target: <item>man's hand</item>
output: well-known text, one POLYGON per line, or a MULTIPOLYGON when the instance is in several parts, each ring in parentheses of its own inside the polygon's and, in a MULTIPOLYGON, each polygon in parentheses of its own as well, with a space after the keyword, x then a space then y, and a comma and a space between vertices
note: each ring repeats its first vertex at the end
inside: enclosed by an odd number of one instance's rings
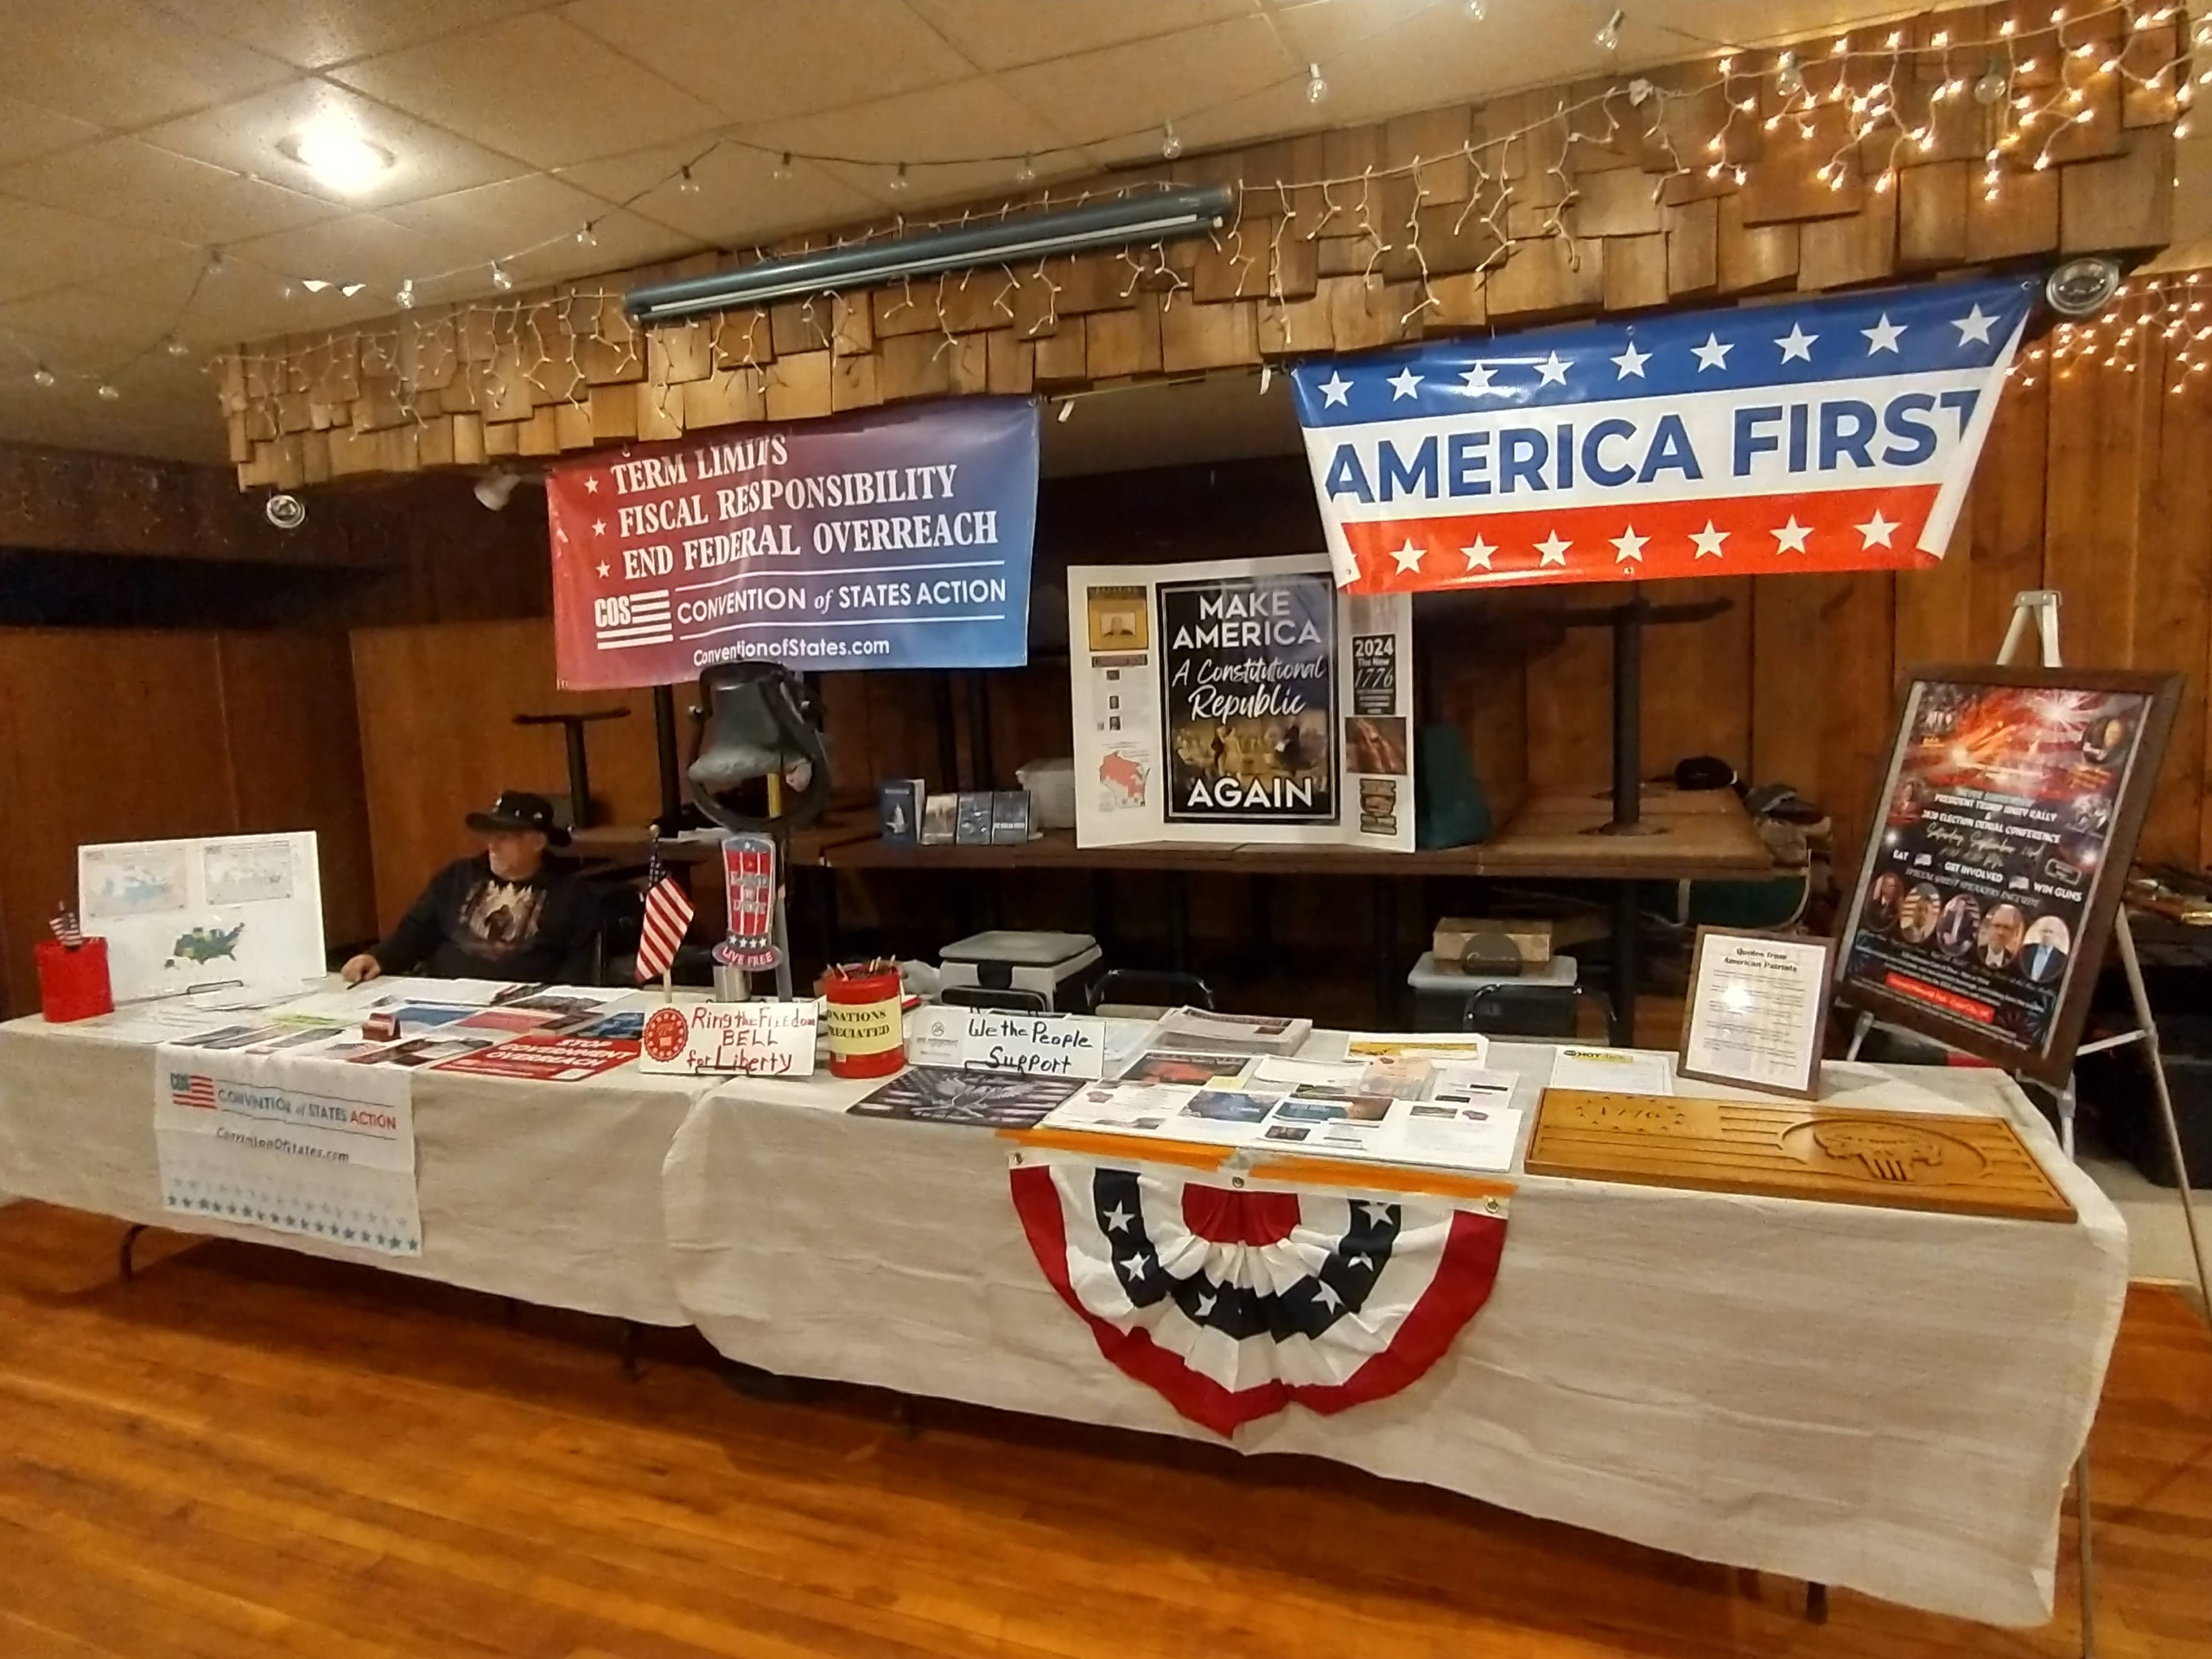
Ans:
POLYGON ((348 985, 356 984, 379 976, 382 971, 381 964, 372 954, 362 953, 353 957, 344 963, 340 970, 341 976, 348 985))

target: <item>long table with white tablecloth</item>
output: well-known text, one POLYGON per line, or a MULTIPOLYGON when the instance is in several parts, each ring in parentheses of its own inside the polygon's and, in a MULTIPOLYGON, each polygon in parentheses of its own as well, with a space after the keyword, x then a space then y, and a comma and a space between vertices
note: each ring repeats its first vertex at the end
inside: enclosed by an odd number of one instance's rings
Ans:
MULTIPOLYGON (((1509 1235, 1491 1299, 1430 1370, 1402 1393, 1325 1418, 1294 1407, 1238 1430, 1239 1450, 1315 1454, 1700 1559, 1777 1572, 1987 1622, 2027 1625, 2050 1617, 2059 1503, 2094 1411, 2126 1291, 2126 1231, 2111 1204, 2069 1163, 2012 1080, 1995 1071, 1830 1065, 1825 1097, 1833 1103, 2008 1115, 2081 1215, 2075 1224, 2020 1222, 1516 1175, 1509 1235)), ((701 1099, 678 1134, 666 1166, 667 1234, 678 1297, 697 1327, 727 1356, 778 1372, 854 1382, 1045 1415, 1203 1439, 1214 1438, 1110 1363, 1041 1273, 1008 1197, 1009 1142, 977 1128, 847 1116, 866 1084, 739 1081, 701 1099)), ((1499 1044, 1490 1063, 1520 1074, 1516 1103, 1533 1109, 1552 1051, 1499 1044)))
POLYGON ((156 1048, 105 1037, 97 1022, 58 1027, 33 1018, 0 1025, 0 1192, 178 1230, 254 1240, 540 1304, 665 1326, 688 1324, 667 1272, 659 1188, 664 1157, 692 1101, 712 1086, 690 1079, 645 1077, 632 1066, 582 1083, 535 1084, 422 1069, 411 1076, 423 1251, 407 1258, 164 1209, 153 1111, 156 1048))
MULTIPOLYGON (((1508 1235, 1490 1299, 1430 1370, 1400 1393, 1323 1418, 1295 1405, 1236 1431, 1238 1450, 1314 1454, 1706 1560, 1773 1571, 1997 1624, 2037 1624, 2050 1617, 2059 1501, 2094 1410, 2126 1291, 2126 1232, 2111 1204, 2068 1162, 2018 1089, 1998 1071, 1830 1065, 1824 1095, 1833 1103, 2008 1116, 2080 1215, 2073 1224, 1991 1219, 1542 1178, 1516 1172, 1508 1235)), ((974 1127, 849 1116, 845 1109, 876 1085, 830 1078, 713 1084, 642 1077, 633 1065, 582 1082, 542 1084, 423 1070, 412 1080, 422 1255, 400 1258, 164 1209, 153 1123, 156 1049, 30 1020, 0 1027, 0 1190, 161 1227, 255 1240, 545 1304, 659 1325, 694 1324, 727 1356, 773 1370, 1191 1438, 1213 1438, 1113 1365, 1042 1273, 1009 1197, 1009 1141, 974 1127)), ((1552 1056, 1548 1046, 1496 1045, 1491 1065, 1516 1073, 1515 1104, 1532 1109, 1552 1056)))

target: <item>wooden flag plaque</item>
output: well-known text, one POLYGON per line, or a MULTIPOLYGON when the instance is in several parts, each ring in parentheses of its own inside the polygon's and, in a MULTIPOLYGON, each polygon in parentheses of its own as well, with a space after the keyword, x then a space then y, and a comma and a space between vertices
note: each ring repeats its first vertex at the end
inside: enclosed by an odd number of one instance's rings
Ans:
POLYGON ((2032 1156, 2011 1123, 1999 1117, 1910 1113, 1549 1089, 1543 1093, 1525 1165, 1529 1173, 1971 1215, 2070 1222, 2076 1212, 2032 1156))

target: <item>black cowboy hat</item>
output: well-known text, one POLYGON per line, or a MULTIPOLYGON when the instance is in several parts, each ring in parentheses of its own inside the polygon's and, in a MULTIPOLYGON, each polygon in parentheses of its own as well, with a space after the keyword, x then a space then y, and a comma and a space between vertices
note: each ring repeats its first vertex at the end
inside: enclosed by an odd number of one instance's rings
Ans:
POLYGON ((569 832, 555 823, 551 804, 543 796, 526 791, 509 791, 501 792, 487 811, 470 812, 465 819, 468 829, 481 832, 537 832, 544 835, 552 846, 566 846, 570 841, 569 832))

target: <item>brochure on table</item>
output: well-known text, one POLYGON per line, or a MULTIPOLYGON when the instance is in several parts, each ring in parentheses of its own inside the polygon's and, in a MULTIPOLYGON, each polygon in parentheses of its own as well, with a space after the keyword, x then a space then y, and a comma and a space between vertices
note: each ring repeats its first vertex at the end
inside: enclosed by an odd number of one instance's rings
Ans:
POLYGON ((923 1008, 908 1023, 910 1067, 849 1109, 858 1115, 1001 1128, 1048 1128, 1478 1171, 1510 1168, 1522 1123, 1511 1076, 1488 1071, 1485 1040, 1470 1033, 1351 1033, 1345 1055, 1314 1058, 1281 1051, 1302 1045, 1311 1032, 1306 1021, 1173 1013, 1147 1027, 1067 1016, 1032 1017, 952 1008, 923 1008))
POLYGON ((614 988, 398 978, 376 980, 350 988, 330 982, 305 995, 253 998, 250 1007, 226 996, 217 1007, 198 995, 142 1004, 73 1027, 73 1031, 121 1041, 156 1044, 208 1055, 232 1054, 259 1058, 277 1055, 327 1065, 442 1070, 530 1081, 575 1083, 597 1077, 636 1059, 647 999, 644 993, 614 988), (370 1034, 364 1024, 389 1020, 391 1028, 370 1034))
POLYGON ((79 910, 86 932, 106 938, 112 994, 118 1002, 215 986, 284 986, 295 993, 325 970, 326 960, 316 836, 301 833, 86 845, 78 849, 79 910))
POLYGON ((1411 604, 1404 596, 1352 597, 1336 589, 1325 554, 1198 564, 1071 568, 1068 574, 1077 844, 1087 848, 1159 842, 1340 844, 1408 852, 1414 847, 1411 604))

